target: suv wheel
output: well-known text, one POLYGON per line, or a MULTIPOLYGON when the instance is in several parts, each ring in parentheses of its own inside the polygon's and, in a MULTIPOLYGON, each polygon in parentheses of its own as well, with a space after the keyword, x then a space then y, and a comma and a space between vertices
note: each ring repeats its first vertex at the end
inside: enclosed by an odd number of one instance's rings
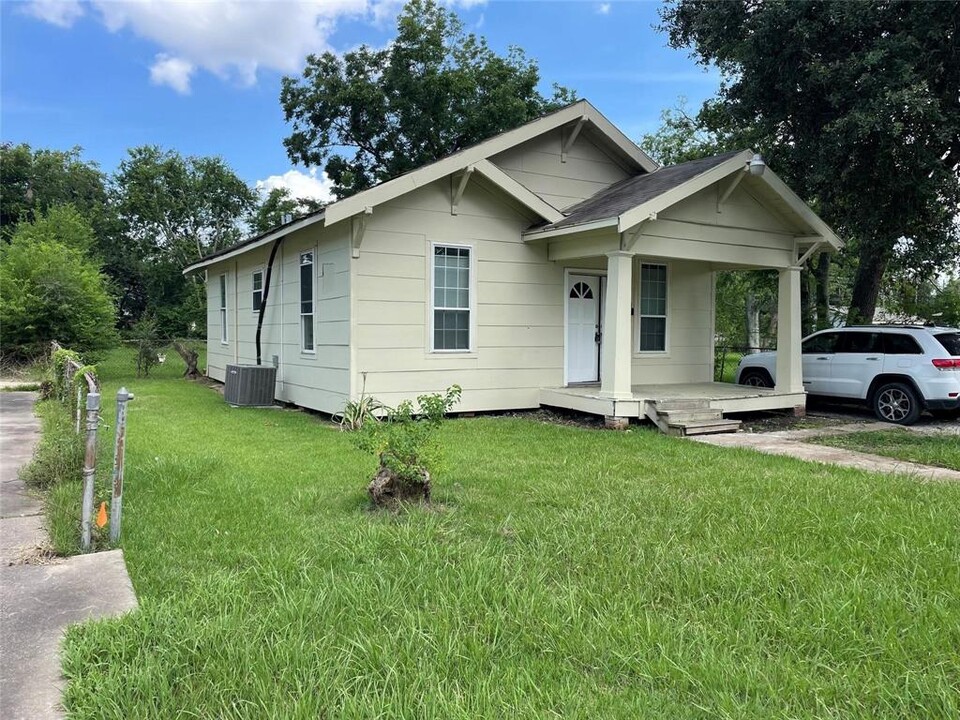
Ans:
POLYGON ((743 372, 739 380, 739 385, 767 388, 773 388, 774 384, 768 373, 762 370, 750 369, 743 372))
POLYGON ((917 421, 921 411, 920 403, 914 390, 908 385, 901 383, 889 383, 878 388, 873 398, 873 408, 876 415, 882 421, 909 426, 917 421))

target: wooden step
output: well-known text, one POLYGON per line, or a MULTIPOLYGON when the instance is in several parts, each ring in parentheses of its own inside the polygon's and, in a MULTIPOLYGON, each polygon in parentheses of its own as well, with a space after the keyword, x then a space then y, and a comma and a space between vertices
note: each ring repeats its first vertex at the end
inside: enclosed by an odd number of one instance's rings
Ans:
POLYGON ((668 433, 672 435, 681 436, 703 435, 707 434, 734 433, 740 429, 742 423, 738 420, 722 419, 717 420, 686 423, 672 423, 668 424, 668 433))
POLYGON ((710 400, 706 399, 690 398, 683 398, 679 399, 662 399, 654 401, 658 412, 678 410, 701 410, 710 408, 710 400))
POLYGON ((718 409, 708 409, 684 410, 678 410, 674 409, 664 410, 658 409, 658 415, 669 424, 683 424, 697 422, 718 420, 722 419, 722 411, 718 409))

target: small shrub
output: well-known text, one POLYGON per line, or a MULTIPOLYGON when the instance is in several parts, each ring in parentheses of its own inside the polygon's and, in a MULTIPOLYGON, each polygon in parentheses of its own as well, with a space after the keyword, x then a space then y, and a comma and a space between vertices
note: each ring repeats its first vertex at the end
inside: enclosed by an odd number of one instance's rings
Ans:
POLYGON ((367 422, 379 422, 378 413, 385 414, 387 410, 386 406, 374 397, 362 394, 359 400, 346 403, 343 411, 333 418, 340 424, 341 431, 360 431, 367 422))
POLYGON ((84 437, 76 433, 70 412, 56 401, 46 400, 37 404, 37 412, 41 419, 42 433, 32 460, 20 470, 20 477, 26 485, 40 489, 47 489, 65 482, 76 481, 81 478, 84 458, 84 437))
POLYGON ((135 323, 131 329, 130 336, 135 342, 135 346, 137 350, 136 361, 137 377, 147 377, 152 367, 160 361, 159 351, 161 347, 158 323, 153 317, 145 316, 135 323))
POLYGON ((398 500, 419 499, 429 501, 431 489, 431 474, 437 467, 442 458, 436 435, 445 416, 460 399, 461 388, 454 384, 443 394, 425 394, 416 398, 419 412, 415 413, 414 404, 406 400, 393 409, 380 405, 385 415, 381 421, 363 422, 356 437, 356 444, 362 450, 372 454, 379 459, 379 470, 367 490, 376 506, 389 504, 398 500))

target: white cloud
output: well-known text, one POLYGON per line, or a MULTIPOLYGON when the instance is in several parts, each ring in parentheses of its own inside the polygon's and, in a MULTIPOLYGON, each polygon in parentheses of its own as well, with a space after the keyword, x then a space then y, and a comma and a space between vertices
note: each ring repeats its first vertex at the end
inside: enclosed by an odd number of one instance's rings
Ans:
POLYGON ((167 85, 179 93, 187 95, 190 91, 190 79, 195 69, 193 65, 185 60, 168 56, 161 52, 156 57, 155 63, 150 67, 150 78, 152 83, 159 85, 167 85))
MULTIPOLYGON (((158 61, 151 69, 151 80, 172 86, 179 92, 189 92, 190 74, 201 68, 221 77, 247 85, 255 84, 258 70, 264 68, 286 73, 298 73, 307 54, 332 50, 329 40, 339 20, 350 17, 367 17, 377 0, 293 0, 289 2, 253 2, 246 0, 212 0, 208 2, 177 2, 169 0, 87 0, 101 22, 110 32, 129 32, 158 46, 158 61)), ((84 11, 84 6, 74 0, 62 4, 52 0, 35 0, 24 10, 42 20, 68 28, 84 11)))
MULTIPOLYGON (((385 24, 393 20, 402 8, 402 0, 287 0, 280 2, 232 0, 179 1, 173 0, 32 0, 24 4, 23 11, 43 21, 68 28, 87 11, 113 33, 126 32, 157 45, 156 61, 150 68, 151 82, 169 86, 181 93, 189 92, 191 78, 201 69, 243 85, 253 85, 261 68, 292 74, 301 71, 306 55, 332 50, 330 39, 339 21, 350 18, 385 24)), ((447 6, 467 9, 486 4, 487 0, 447 0, 447 6)))
POLYGON ((602 15, 606 15, 610 14, 611 10, 611 3, 605 2, 598 5, 596 12, 602 15))
POLYGON ((22 12, 41 20, 63 28, 70 28, 84 13, 84 9, 79 0, 31 0, 21 5, 22 12))
POLYGON ((332 182, 325 173, 318 173, 318 168, 310 168, 307 174, 293 168, 280 175, 272 175, 255 183, 255 188, 262 196, 266 196, 270 191, 276 188, 286 188, 294 198, 309 198, 326 202, 333 202, 332 182))

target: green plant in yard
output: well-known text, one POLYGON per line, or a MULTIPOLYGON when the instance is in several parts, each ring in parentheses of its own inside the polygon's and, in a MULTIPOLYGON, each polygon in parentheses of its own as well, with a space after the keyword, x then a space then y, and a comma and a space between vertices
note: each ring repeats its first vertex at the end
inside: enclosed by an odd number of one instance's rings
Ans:
POLYGON ((367 422, 379 422, 379 417, 387 412, 389 408, 372 396, 365 394, 366 373, 363 372, 363 387, 358 401, 350 401, 345 404, 343 411, 333 417, 339 424, 341 429, 347 431, 360 431, 367 422))
POLYGON ((437 433, 446 415, 460 399, 461 389, 459 385, 451 385, 444 394, 424 394, 417 398, 418 413, 411 401, 404 401, 395 408, 384 408, 385 416, 381 422, 363 422, 356 437, 356 444, 360 449, 377 457, 379 461, 378 471, 368 490, 375 505, 387 504, 393 501, 421 497, 429 502, 431 471, 435 470, 440 458, 440 449, 437 439, 437 433))
POLYGON ((31 461, 20 469, 20 479, 29 486, 40 489, 45 489, 80 478, 83 464, 84 450, 83 437, 75 432, 72 415, 68 409, 55 400, 44 400, 37 404, 36 411, 41 420, 41 437, 31 461))
POLYGON ((130 332, 130 336, 135 342, 137 352, 136 359, 137 377, 147 377, 152 367, 159 362, 159 352, 160 347, 159 328, 157 321, 152 316, 144 316, 133 325, 130 332))
POLYGON ((79 354, 74 351, 62 348, 58 348, 53 353, 52 359, 53 373, 53 377, 52 381, 55 395, 59 400, 64 401, 72 394, 72 387, 68 387, 66 375, 66 368, 68 361, 78 365, 81 363, 79 354))

